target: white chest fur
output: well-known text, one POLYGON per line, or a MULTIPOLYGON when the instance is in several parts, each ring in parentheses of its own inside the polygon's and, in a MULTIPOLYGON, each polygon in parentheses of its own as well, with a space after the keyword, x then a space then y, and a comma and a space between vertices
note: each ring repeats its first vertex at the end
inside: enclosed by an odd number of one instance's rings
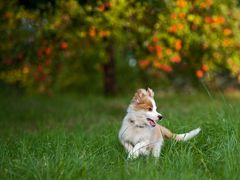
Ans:
POLYGON ((122 141, 128 142, 134 145, 140 142, 141 141, 150 141, 151 135, 152 137, 153 129, 154 128, 142 125, 138 125, 129 121, 129 116, 126 116, 123 121, 123 123, 121 128, 119 132, 119 139, 122 141))

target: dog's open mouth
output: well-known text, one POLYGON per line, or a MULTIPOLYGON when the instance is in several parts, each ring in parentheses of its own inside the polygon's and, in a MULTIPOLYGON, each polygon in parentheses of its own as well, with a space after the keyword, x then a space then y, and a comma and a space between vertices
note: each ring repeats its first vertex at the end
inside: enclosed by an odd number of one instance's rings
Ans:
POLYGON ((155 127, 156 125, 155 121, 149 118, 147 118, 147 119, 149 123, 152 127, 155 127))

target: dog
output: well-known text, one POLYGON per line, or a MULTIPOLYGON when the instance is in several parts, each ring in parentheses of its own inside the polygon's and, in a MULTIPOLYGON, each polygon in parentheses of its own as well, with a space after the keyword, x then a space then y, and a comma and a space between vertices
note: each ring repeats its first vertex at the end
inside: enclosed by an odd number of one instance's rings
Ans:
POLYGON ((161 120, 162 120, 163 116, 157 110, 156 104, 154 98, 154 92, 149 88, 146 89, 138 89, 131 101, 130 105, 128 106, 127 113, 123 120, 118 136, 121 143, 124 147, 128 154, 128 159, 134 159, 141 155, 152 155, 157 158, 160 158, 161 148, 165 139, 174 139, 177 141, 186 141, 192 138, 198 134, 202 130, 199 128, 195 129, 189 132, 182 134, 174 134, 168 129, 156 123, 161 120))

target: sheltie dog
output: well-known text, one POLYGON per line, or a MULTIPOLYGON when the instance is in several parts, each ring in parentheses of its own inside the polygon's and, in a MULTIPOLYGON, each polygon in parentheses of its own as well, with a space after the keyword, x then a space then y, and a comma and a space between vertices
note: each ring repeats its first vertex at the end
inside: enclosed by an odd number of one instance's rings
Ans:
POLYGON ((149 88, 147 89, 138 89, 133 98, 127 110, 127 113, 123 120, 122 125, 119 132, 119 139, 121 143, 124 147, 128 154, 128 158, 132 159, 136 158, 140 155, 148 155, 152 154, 154 157, 159 158, 164 139, 174 139, 177 141, 186 141, 194 137, 200 132, 200 128, 195 129, 189 132, 182 134, 174 134, 168 129, 156 123, 161 120, 162 120, 163 116, 157 110, 156 104, 154 98, 154 92, 149 88))

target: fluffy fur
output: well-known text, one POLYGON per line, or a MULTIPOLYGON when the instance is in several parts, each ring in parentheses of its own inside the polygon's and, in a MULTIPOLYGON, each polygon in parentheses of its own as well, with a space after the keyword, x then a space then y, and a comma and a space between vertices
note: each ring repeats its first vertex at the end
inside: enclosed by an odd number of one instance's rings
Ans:
POLYGON ((164 127, 157 124, 157 121, 161 120, 162 116, 157 110, 156 104, 154 98, 154 93, 149 87, 147 90, 143 89, 138 89, 133 98, 127 110, 127 113, 123 120, 122 125, 119 132, 119 139, 121 143, 124 147, 128 153, 128 158, 136 158, 140 155, 148 155, 152 154, 153 156, 158 158, 160 156, 161 148, 165 139, 174 139, 178 141, 186 141, 194 137, 200 132, 200 128, 195 129, 187 133, 181 134, 174 134, 168 129, 164 127))

